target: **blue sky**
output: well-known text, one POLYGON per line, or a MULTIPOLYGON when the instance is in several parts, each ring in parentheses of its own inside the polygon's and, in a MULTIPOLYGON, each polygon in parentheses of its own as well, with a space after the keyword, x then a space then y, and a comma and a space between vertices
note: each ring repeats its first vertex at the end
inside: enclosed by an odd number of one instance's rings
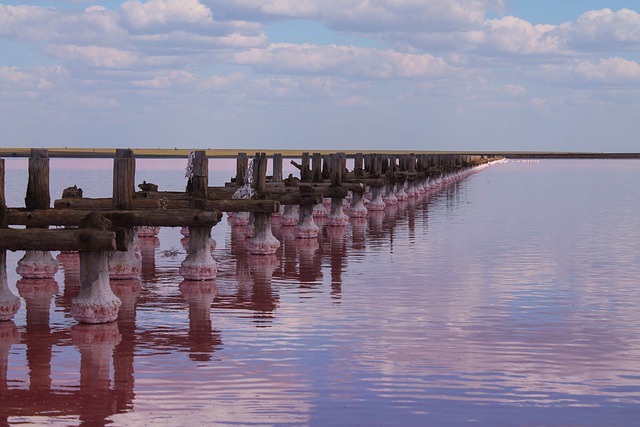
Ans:
POLYGON ((591 0, 211 0, 45 1, 0 1, 0 145, 10 147, 128 147, 362 149, 487 150, 638 151, 640 100, 640 0, 597 1, 591 0))

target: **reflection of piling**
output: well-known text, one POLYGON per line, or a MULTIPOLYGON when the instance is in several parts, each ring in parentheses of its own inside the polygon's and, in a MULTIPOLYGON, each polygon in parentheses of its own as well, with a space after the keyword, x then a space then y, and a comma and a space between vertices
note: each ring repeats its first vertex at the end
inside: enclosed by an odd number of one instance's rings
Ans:
POLYGON ((123 280, 113 281, 111 285, 113 292, 122 302, 118 315, 117 321, 118 329, 121 335, 122 339, 116 346, 113 357, 114 375, 114 389, 116 397, 116 404, 117 412, 121 412, 132 409, 132 402, 134 398, 134 366, 135 346, 136 340, 135 333, 136 303, 141 291, 141 282, 137 279, 123 280))
POLYGON ((106 424, 106 419, 117 412, 115 395, 111 392, 110 383, 110 371, 111 359, 115 347, 122 339, 117 323, 108 323, 106 324, 93 325, 79 324, 71 327, 71 334, 72 342, 78 349, 81 355, 80 374, 80 387, 79 398, 81 402, 79 417, 83 425, 92 425, 101 426, 106 424))
POLYGON ((67 313, 70 309, 72 299, 80 292, 80 258, 78 252, 63 251, 58 254, 57 259, 62 267, 64 276, 63 289, 62 295, 59 295, 56 302, 58 306, 63 307, 67 313))
POLYGON ((347 227, 328 227, 326 230, 329 237, 330 243, 331 290, 332 299, 341 299, 342 287, 342 275, 346 268, 346 258, 347 254, 346 245, 346 237, 347 227))
POLYGON ((248 266, 253 280, 252 297, 252 307, 254 311, 254 317, 258 323, 265 324, 265 320, 273 317, 272 313, 276 307, 272 286, 272 280, 273 272, 280 263, 275 255, 257 257, 250 255, 247 259, 248 266))
POLYGON ((25 300, 26 310, 26 351, 27 363, 29 367, 30 391, 39 392, 48 392, 51 388, 51 367, 52 349, 57 340, 51 334, 51 330, 49 325, 51 300, 58 291, 58 283, 52 279, 20 279, 17 284, 18 291, 25 300))
POLYGON ((189 357, 195 361, 210 361, 215 350, 220 347, 221 341, 219 335, 213 332, 211 318, 211 305, 217 294, 217 287, 215 281, 211 280, 205 281, 184 281, 179 285, 179 289, 189 305, 189 331, 188 335, 189 349, 189 357))
POLYGON ((152 236, 150 237, 142 237, 139 239, 140 245, 141 267, 141 277, 144 282, 149 283, 154 283, 157 277, 156 268, 156 250, 160 245, 160 241, 158 237, 152 236))
MULTIPOLYGON (((12 345, 19 342, 20 335, 18 329, 13 321, 7 321, 5 322, 0 322, 0 393, 8 391, 7 377, 8 365, 8 356, 12 345)), ((2 421, 1 416, 0 421, 2 421)))

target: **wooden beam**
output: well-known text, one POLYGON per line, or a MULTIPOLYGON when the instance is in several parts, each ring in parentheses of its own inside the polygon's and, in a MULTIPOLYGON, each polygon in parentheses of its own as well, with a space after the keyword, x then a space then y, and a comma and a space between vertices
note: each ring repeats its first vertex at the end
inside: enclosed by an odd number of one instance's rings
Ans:
MULTIPOLYGON (((136 211, 102 211, 101 214, 118 226, 125 227, 148 226, 163 226, 167 227, 190 226, 215 226, 219 221, 219 214, 215 212, 192 210, 140 210, 136 211)), ((54 209, 29 211, 12 209, 7 212, 7 225, 42 226, 77 226, 87 215, 91 214, 91 210, 58 210, 54 209)))
POLYGON ((61 251, 85 251, 89 252, 112 251, 116 251, 116 233, 112 232, 92 229, 79 229, 75 230, 63 229, 0 229, 0 250, 27 250, 50 251, 58 250, 61 251))
MULTIPOLYGON (((235 199, 231 200, 211 200, 205 201, 208 209, 199 209, 202 210, 216 210, 224 212, 255 212, 274 213, 279 211, 279 202, 272 200, 262 200, 235 199)), ((80 199, 70 198, 56 200, 53 205, 57 209, 73 209, 106 211, 111 210, 111 199, 99 198, 84 198, 80 199)), ((158 201, 154 199, 133 199, 133 209, 154 210, 160 211, 165 209, 158 209, 158 201)), ((190 209, 189 199, 172 199, 167 201, 167 210, 190 209)))

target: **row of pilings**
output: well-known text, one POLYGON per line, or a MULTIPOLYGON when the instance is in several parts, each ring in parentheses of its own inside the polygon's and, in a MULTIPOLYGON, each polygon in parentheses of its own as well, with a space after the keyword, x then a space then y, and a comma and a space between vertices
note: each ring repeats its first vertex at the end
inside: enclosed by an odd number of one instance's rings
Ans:
POLYGON ((11 320, 20 306, 20 299, 10 291, 7 281, 7 250, 26 252, 15 270, 21 277, 34 279, 53 277, 59 268, 50 251, 78 251, 80 259, 80 291, 71 303, 71 315, 80 323, 108 323, 116 319, 122 301, 111 290, 111 282, 139 277, 141 267, 140 259, 135 250, 136 233, 155 233, 161 227, 182 227, 183 234, 189 237, 188 255, 181 265, 179 273, 188 281, 212 280, 216 277, 217 265, 211 254, 212 247, 211 230, 227 212, 233 226, 243 226, 248 237, 247 251, 255 255, 273 255, 281 244, 271 231, 272 221, 277 220, 284 226, 293 226, 295 238, 316 239, 319 229, 313 218, 323 217, 327 227, 348 227, 350 217, 359 217, 437 188, 447 182, 459 179, 497 160, 493 157, 455 154, 394 155, 384 154, 355 154, 350 171, 347 167, 347 157, 343 152, 327 155, 303 153, 299 162, 290 161, 299 170, 299 176, 283 177, 283 155, 258 153, 251 159, 241 152, 237 157, 236 176, 223 186, 209 186, 208 159, 205 151, 193 151, 188 158, 186 188, 184 192, 159 191, 157 185, 145 182, 135 187, 135 160, 132 149, 116 149, 113 167, 113 194, 111 198, 86 198, 76 186, 67 188, 60 199, 51 204, 49 185, 49 157, 46 149, 32 149, 29 161, 29 174, 24 207, 7 207, 4 194, 4 159, 0 159, 0 320, 11 320), (266 176, 270 160, 272 175, 266 176))

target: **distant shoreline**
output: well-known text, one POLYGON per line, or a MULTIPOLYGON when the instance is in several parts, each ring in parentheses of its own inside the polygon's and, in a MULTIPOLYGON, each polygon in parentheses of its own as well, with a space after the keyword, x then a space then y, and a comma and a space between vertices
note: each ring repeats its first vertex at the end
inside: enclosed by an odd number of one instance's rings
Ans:
MULTIPOLYGON (((209 158, 236 158, 239 152, 251 156, 258 152, 263 152, 270 156, 278 152, 285 158, 300 158, 304 152, 312 153, 330 154, 343 151, 348 156, 352 156, 358 153, 368 154, 372 153, 401 155, 406 154, 451 154, 474 155, 501 156, 508 158, 563 159, 640 159, 640 153, 607 153, 585 152, 561 152, 485 151, 467 151, 401 150, 325 150, 291 149, 204 149, 209 158)), ((47 148, 49 157, 54 158, 114 158, 116 148, 47 148)), ((193 149, 161 149, 133 148, 134 156, 138 158, 186 158, 193 149)), ((30 148, 0 148, 0 158, 30 157, 30 148)))

